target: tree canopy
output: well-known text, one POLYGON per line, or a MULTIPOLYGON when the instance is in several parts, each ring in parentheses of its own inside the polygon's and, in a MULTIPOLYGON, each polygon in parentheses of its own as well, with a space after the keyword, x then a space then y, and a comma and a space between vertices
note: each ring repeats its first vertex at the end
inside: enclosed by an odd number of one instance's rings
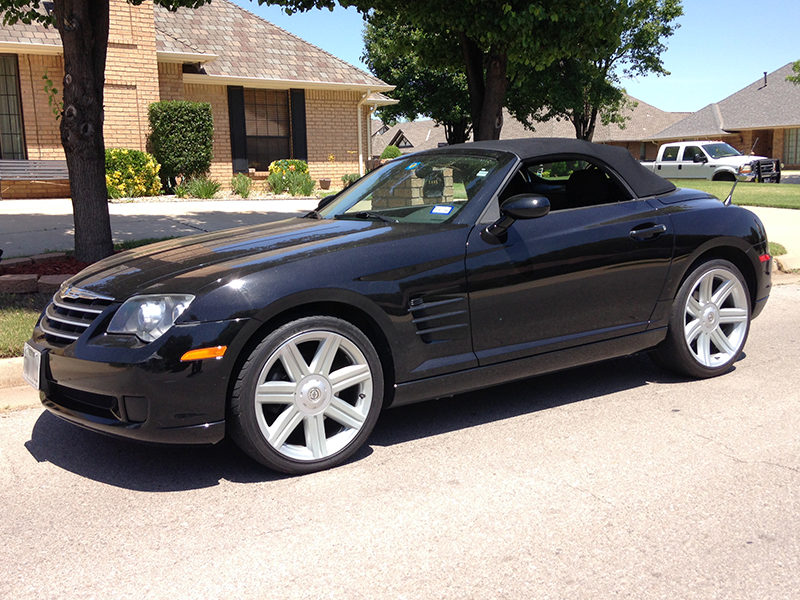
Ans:
POLYGON ((384 81, 397 87, 391 95, 400 103, 380 109, 379 114, 384 121, 392 121, 401 118, 413 120, 420 116, 429 117, 444 127, 448 144, 467 142, 471 128, 471 121, 467 81, 463 71, 440 59, 444 54, 453 52, 452 44, 444 32, 426 32, 406 22, 398 14, 389 14, 373 11, 367 16, 364 36, 365 50, 364 59, 371 72, 384 81))
POLYGON ((509 110, 521 121, 531 128, 537 123, 556 118, 571 121, 577 138, 591 141, 598 123, 616 123, 624 127, 626 109, 632 105, 622 86, 621 79, 651 74, 668 75, 661 57, 666 48, 664 40, 672 35, 677 27, 676 19, 683 14, 680 0, 620 0, 617 9, 623 17, 623 27, 618 40, 611 40, 604 46, 591 39, 596 56, 592 59, 568 58, 556 61, 547 69, 532 75, 526 72, 512 74, 511 88, 515 93, 509 95, 509 110))
POLYGON ((794 63, 792 68, 795 75, 790 75, 786 77, 786 80, 794 83, 795 85, 800 84, 800 59, 794 63))
POLYGON ((446 38, 454 52, 448 52, 440 58, 455 70, 463 72, 467 80, 474 139, 479 140, 498 139, 502 125, 502 112, 509 80, 509 65, 519 72, 523 70, 542 71, 556 61, 568 58, 598 59, 597 49, 618 43, 624 24, 624 13, 618 9, 620 0, 595 0, 591 2, 565 2, 561 0, 511 1, 499 4, 489 0, 462 0, 458 2, 441 2, 437 0, 289 0, 258 0, 262 3, 282 5, 288 12, 308 10, 312 8, 333 8, 337 3, 345 7, 353 6, 366 15, 373 10, 388 14, 398 14, 407 23, 425 32, 432 32, 446 38), (580 44, 578 40, 591 40, 592 44, 580 44))

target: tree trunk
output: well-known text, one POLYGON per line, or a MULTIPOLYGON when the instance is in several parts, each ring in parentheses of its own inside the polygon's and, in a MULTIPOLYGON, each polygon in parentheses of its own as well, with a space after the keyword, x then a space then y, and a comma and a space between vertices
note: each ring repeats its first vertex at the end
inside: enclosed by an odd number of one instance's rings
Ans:
POLYGON ((503 126, 503 115, 502 111, 505 99, 505 95, 508 81, 507 76, 507 54, 503 51, 498 52, 493 49, 488 56, 488 63, 486 69, 484 94, 480 119, 476 125, 474 139, 478 141, 485 140, 498 140, 503 126))
POLYGON ((465 119, 461 119, 461 120, 444 124, 446 140, 449 145, 459 144, 468 141, 471 125, 469 120, 465 119))
POLYGON ((61 137, 69 172, 75 230, 75 255, 77 260, 92 262, 110 255, 113 251, 105 178, 105 152, 103 134, 103 96, 105 64, 109 31, 109 0, 56 0, 54 6, 57 25, 62 41, 64 56, 64 69, 63 94, 64 110, 61 122, 61 137))
POLYGON ((504 50, 492 48, 486 56, 474 41, 468 38, 464 33, 460 31, 459 38, 464 60, 470 99, 470 107, 473 126, 473 137, 475 141, 494 140, 499 139, 503 121, 502 112, 508 80, 507 75, 508 56, 504 50))

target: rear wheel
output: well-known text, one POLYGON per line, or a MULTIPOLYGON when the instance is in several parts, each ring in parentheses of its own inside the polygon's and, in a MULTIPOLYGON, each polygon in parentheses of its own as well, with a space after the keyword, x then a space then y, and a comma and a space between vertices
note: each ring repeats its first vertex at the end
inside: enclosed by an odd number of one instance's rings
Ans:
POLYGON ((726 372, 741 354, 749 332, 750 318, 750 299, 744 279, 736 266, 726 260, 713 260, 701 265, 692 272, 681 287, 672 306, 667 338, 651 355, 657 364, 674 371, 699 378, 712 377, 726 372))
POLYGON ((372 431, 382 406, 383 380, 379 358, 368 338, 350 323, 333 317, 320 316, 299 319, 280 327, 265 338, 253 351, 241 370, 231 398, 232 435, 239 447, 256 460, 273 469, 292 474, 310 473, 339 465, 355 453, 372 431))

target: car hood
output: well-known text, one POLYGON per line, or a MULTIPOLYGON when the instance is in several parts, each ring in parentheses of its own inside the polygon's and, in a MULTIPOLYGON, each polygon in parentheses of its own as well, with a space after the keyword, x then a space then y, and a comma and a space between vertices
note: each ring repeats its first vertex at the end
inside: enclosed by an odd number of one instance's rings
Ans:
POLYGON ((255 226, 250 226, 166 241, 124 252, 99 261, 69 280, 67 284, 121 301, 135 294, 166 292, 194 294, 205 286, 228 276, 261 269, 290 260, 307 259, 319 253, 326 253, 358 245, 363 246, 414 235, 431 232, 430 225, 423 226, 411 224, 397 225, 372 221, 336 220, 321 220, 305 218, 293 218, 287 220, 255 226))
POLYGON ((748 156, 730 156, 717 159, 711 159, 718 163, 739 166, 745 165, 757 160, 771 160, 766 157, 754 155, 750 155, 748 156))

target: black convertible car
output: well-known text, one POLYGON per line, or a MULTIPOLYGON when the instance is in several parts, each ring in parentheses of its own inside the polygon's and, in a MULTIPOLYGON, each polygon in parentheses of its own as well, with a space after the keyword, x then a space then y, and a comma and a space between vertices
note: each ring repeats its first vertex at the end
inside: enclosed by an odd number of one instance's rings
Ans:
POLYGON ((536 139, 459 145, 402 157, 374 171, 303 217, 160 243, 104 259, 66 282, 43 313, 25 350, 25 374, 48 409, 69 422, 105 433, 154 443, 215 443, 228 434, 254 459, 282 472, 306 473, 341 464, 366 441, 382 408, 440 397, 646 350, 663 366, 694 377, 709 377, 726 372, 742 353, 751 320, 761 312, 769 295, 771 261, 764 227, 754 214, 698 191, 680 189, 643 168, 625 149, 562 139, 536 139))

